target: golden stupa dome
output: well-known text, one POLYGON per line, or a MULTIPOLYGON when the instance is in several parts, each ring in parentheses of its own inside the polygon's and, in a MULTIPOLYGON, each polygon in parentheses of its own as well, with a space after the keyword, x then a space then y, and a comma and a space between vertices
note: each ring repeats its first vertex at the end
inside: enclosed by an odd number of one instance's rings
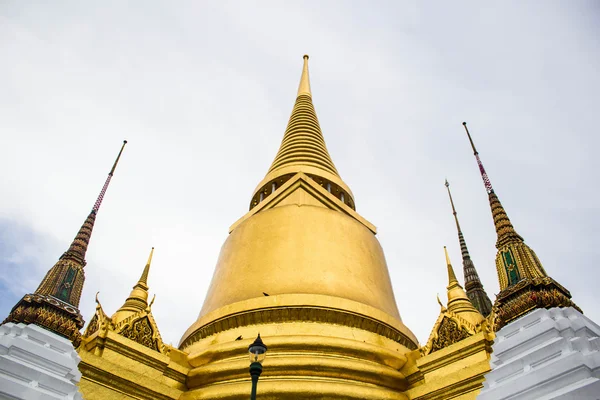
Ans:
POLYGON ((186 382, 191 391, 190 398, 225 394, 225 389, 217 382, 228 380, 227 396, 244 395, 246 389, 238 379, 241 370, 247 368, 239 356, 259 332, 278 366, 270 370, 273 379, 264 381, 262 391, 265 398, 297 398, 315 390, 315 380, 321 381, 318 394, 333 399, 342 389, 352 393, 352 398, 370 399, 397 398, 396 389, 407 383, 399 371, 407 360, 406 354, 418 348, 417 338, 401 321, 383 251, 376 237, 376 228, 356 212, 352 193, 340 177, 327 150, 312 101, 308 76, 307 56, 305 56, 301 80, 294 108, 280 148, 270 169, 253 194, 249 212, 234 223, 220 253, 212 280, 198 318, 183 335, 179 348, 189 354, 189 362, 194 368, 186 382), (348 378, 344 385, 334 382, 340 375, 348 378), (366 360, 371 371, 365 375, 366 360))

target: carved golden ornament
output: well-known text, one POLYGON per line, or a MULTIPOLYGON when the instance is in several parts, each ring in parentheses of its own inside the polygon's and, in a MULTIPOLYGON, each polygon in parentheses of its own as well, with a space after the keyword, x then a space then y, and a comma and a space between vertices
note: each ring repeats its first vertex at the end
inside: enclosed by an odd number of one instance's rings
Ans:
POLYGON ((480 332, 485 329, 490 329, 486 320, 477 325, 473 325, 459 315, 449 310, 442 306, 440 313, 426 344, 419 349, 421 354, 424 356, 431 353, 449 346, 475 334, 480 332))
POLYGON ((510 322, 538 308, 572 307, 582 312, 580 308, 571 300, 569 291, 552 279, 548 277, 523 280, 518 283, 500 292, 497 297, 494 307, 493 318, 493 327, 496 332, 510 322))
POLYGON ((10 322, 15 323, 34 324, 43 327, 69 339, 73 342, 74 347, 78 347, 81 340, 81 335, 80 330, 83 325, 83 320, 77 309, 66 303, 59 301, 51 296, 47 296, 36 294, 28 294, 16 305, 2 324, 10 322))
POLYGON ((464 327, 460 327, 455 320, 445 317, 440 325, 437 333, 437 337, 432 341, 431 352, 434 352, 438 350, 442 349, 469 337, 471 335, 464 327))
POLYGON ((105 313, 98 299, 98 293, 95 298, 97 304, 95 313, 83 335, 84 338, 88 338, 98 331, 105 331, 109 330, 151 349, 164 354, 168 354, 168 348, 163 342, 158 330, 156 323, 152 317, 150 309, 152 302, 146 309, 136 313, 121 321, 114 323, 105 313))
POLYGON ((153 337, 153 330, 147 316, 139 319, 128 325, 119 333, 123 336, 147 347, 154 350, 159 351, 158 343, 153 337))

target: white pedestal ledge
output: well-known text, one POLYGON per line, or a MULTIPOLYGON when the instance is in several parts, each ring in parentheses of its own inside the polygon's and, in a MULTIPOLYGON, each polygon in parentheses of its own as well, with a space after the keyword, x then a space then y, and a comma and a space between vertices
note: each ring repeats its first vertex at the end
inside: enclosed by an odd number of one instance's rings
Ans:
POLYGON ((479 400, 559 400, 600 400, 600 327, 575 309, 569 308, 538 309, 510 323, 497 332, 491 359, 491 370, 485 377, 484 387, 477 398, 479 400))
POLYGON ((19 399, 30 400, 53 399, 78 400, 82 398, 77 385, 81 377, 80 373, 77 367, 80 359, 73 346, 69 340, 43 328, 33 325, 8 323, 0 326, 0 399, 19 399))

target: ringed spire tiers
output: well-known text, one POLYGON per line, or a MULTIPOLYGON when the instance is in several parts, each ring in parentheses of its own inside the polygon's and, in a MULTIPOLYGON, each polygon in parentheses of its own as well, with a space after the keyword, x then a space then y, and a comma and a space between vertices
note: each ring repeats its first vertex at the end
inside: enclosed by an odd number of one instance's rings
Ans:
POLYGON ((517 233, 493 188, 490 180, 484 168, 469 131, 466 122, 462 122, 475 156, 488 196, 497 236, 496 247, 498 251, 496 257, 496 266, 500 287, 500 292, 497 296, 493 307, 495 315, 494 329, 498 330, 508 323, 537 308, 568 307, 573 307, 581 311, 571 299, 571 293, 548 275, 534 251, 524 243, 524 239, 517 233))
POLYGON ((96 217, 115 171, 127 141, 124 139, 122 146, 103 186, 89 214, 68 249, 48 272, 34 293, 25 295, 13 308, 3 323, 11 322, 16 323, 35 324, 41 326, 69 339, 77 346, 82 338, 79 330, 83 327, 84 322, 78 308, 85 278, 84 273, 84 268, 86 264, 85 257, 94 225, 96 217))
POLYGON ((267 174, 254 191, 250 205, 251 210, 280 187, 294 175, 301 172, 307 175, 351 208, 355 209, 354 199, 351 190, 341 178, 335 166, 327 149, 312 100, 308 64, 309 55, 303 55, 304 62, 296 99, 280 148, 267 174))
POLYGON ((450 184, 446 179, 445 184, 447 189, 454 217, 457 229, 463 263, 463 269, 465 284, 465 288, 467 295, 477 310, 486 318, 490 313, 492 308, 492 304, 483 287, 476 269, 470 255, 460 226, 450 190, 450 184))

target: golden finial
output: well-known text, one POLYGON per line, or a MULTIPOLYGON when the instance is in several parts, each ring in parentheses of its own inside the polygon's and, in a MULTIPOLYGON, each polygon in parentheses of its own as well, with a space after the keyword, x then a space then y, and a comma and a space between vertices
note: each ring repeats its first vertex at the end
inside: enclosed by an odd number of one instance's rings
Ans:
POLYGON ((152 299, 148 306, 148 308, 149 310, 152 306, 155 300, 156 296, 156 294, 154 294, 152 299))
POLYGON ((97 303, 96 308, 99 309, 97 308, 102 308, 101 304, 98 297, 99 293, 99 290, 96 294, 95 299, 96 305, 97 303))
POLYGON ((309 56, 307 55, 303 55, 304 63, 300 82, 297 95, 299 96, 302 95, 307 95, 312 97, 311 92, 309 76, 308 67, 308 62, 309 56))
POLYGON ((472 139, 469 131, 467 127, 467 123, 465 122, 462 123, 462 124, 464 127, 468 136, 468 138, 472 147, 473 151, 474 151, 474 155, 478 155, 478 153, 475 147, 474 143, 472 139))
POLYGON ((142 274, 140 278, 139 283, 144 283, 142 284, 147 285, 147 280, 152 259, 154 250, 153 246, 149 255, 148 260, 146 264, 142 274))
POLYGON ((457 215, 457 214, 453 201, 453 200, 449 187, 451 186, 450 185, 446 178, 445 182, 445 186, 446 186, 449 197, 451 204, 453 213, 455 220, 456 225, 459 232, 460 234, 461 230, 458 220, 457 215))
POLYGON ((119 152, 117 157, 109 174, 110 175, 112 176, 113 175, 119 161, 122 153, 126 144, 127 144, 127 140, 124 140, 120 152, 119 152))
POLYGON ((445 310, 446 309, 442 302, 441 301, 439 296, 439 292, 437 295, 436 293, 438 303, 440 306, 442 310, 445 310))
POLYGON ((444 250, 447 264, 449 281, 449 284, 456 282, 458 283, 457 279, 453 270, 449 256, 446 246, 444 246, 444 250))

